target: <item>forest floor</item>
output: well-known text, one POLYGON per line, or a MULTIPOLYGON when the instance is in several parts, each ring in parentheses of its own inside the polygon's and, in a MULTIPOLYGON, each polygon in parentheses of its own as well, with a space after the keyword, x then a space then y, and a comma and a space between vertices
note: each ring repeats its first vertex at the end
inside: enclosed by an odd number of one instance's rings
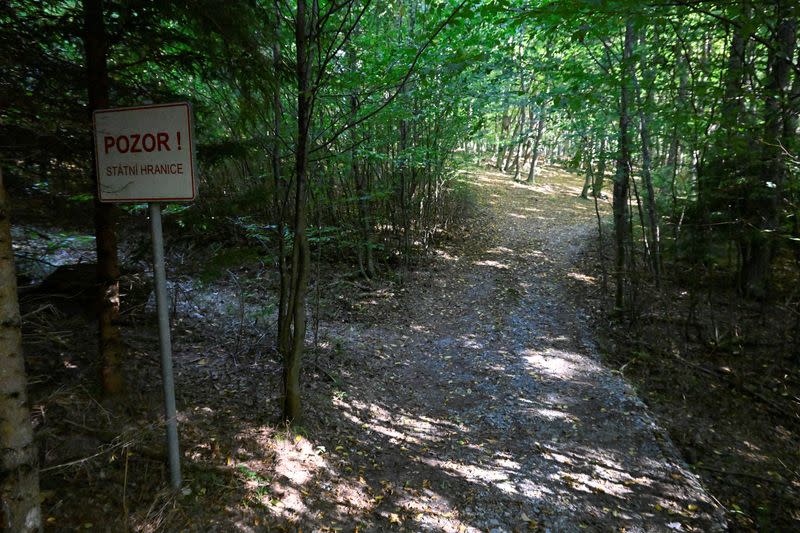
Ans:
POLYGON ((27 350, 49 353, 47 362, 32 360, 32 392, 43 459, 44 512, 51 529, 246 531, 593 531, 712 531, 726 529, 723 511, 685 464, 671 440, 620 374, 602 364, 590 325, 591 305, 586 296, 601 291, 594 266, 584 264, 583 249, 597 238, 594 204, 577 198, 582 180, 552 167, 544 170, 537 186, 513 183, 508 176, 484 171, 470 176, 478 204, 466 234, 436 249, 432 260, 409 274, 405 284, 367 284, 327 275, 314 342, 306 357, 305 422, 294 430, 275 425, 280 367, 265 336, 271 315, 257 290, 268 283, 256 272, 230 268, 226 283, 199 286, 173 273, 175 362, 185 487, 181 496, 164 489, 158 367, 152 303, 146 300, 126 315, 125 337, 131 353, 127 370, 132 390, 124 402, 111 405, 97 403, 81 379, 55 387, 79 368, 95 345, 91 328, 79 313, 58 314, 58 331, 42 332, 55 319, 28 302, 27 350))

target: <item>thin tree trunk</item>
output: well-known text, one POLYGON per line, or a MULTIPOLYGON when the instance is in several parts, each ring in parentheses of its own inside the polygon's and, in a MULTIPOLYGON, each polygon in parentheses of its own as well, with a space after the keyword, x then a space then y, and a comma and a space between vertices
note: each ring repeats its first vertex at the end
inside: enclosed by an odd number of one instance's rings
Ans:
POLYGON ((628 227, 626 216, 631 163, 630 158, 629 116, 630 102, 630 85, 633 70, 632 59, 635 36, 633 24, 630 20, 626 24, 626 31, 623 54, 623 65, 621 71, 621 86, 619 132, 619 153, 614 183, 613 206, 613 212, 615 236, 616 266, 615 276, 616 280, 615 307, 618 312, 623 312, 625 308, 625 287, 627 283, 627 249, 628 227))
POLYGON ((588 192, 593 181, 594 175, 593 164, 592 164, 594 153, 593 155, 594 139, 589 139, 585 167, 585 181, 581 192, 580 197, 584 199, 588 199, 588 192))
POLYGON ((0 482, 0 530, 23 533, 41 531, 42 527, 39 497, 39 485, 37 456, 26 391, 27 384, 22 347, 21 322, 18 304, 15 266, 11 238, 10 207, 3 183, 2 168, 0 168, 0 482))
MULTIPOLYGON (((358 138, 355 123, 359 107, 359 100, 355 91, 349 95, 351 128, 351 141, 352 147, 349 153, 351 180, 355 187, 357 202, 358 218, 362 241, 359 247, 359 262, 362 273, 366 278, 373 278, 375 273, 372 237, 372 226, 370 214, 369 195, 367 184, 366 174, 362 172, 356 154, 356 147, 358 138)), ((356 67, 356 57, 354 47, 348 46, 347 52, 349 69, 354 72, 356 67)))
MULTIPOLYGON (((653 180, 651 171, 652 163, 650 130, 648 113, 653 103, 653 86, 656 74, 647 66, 644 56, 641 61, 646 94, 644 102, 641 101, 640 88, 636 88, 639 115, 642 158, 642 178, 644 182, 646 195, 645 200, 650 237, 648 250, 651 266, 654 276, 656 287, 660 287, 661 279, 660 234, 653 180)), ((639 86, 634 73, 633 79, 634 85, 639 86)), ((641 41, 644 45, 644 33, 641 41)))
POLYGON ((593 195, 596 218, 598 227, 598 250, 601 267, 601 274, 602 278, 601 283, 603 294, 607 294, 608 290, 606 261, 604 239, 602 225, 602 221, 599 209, 598 200, 597 196, 593 195))
MULTIPOLYGON (((400 176, 399 199, 401 213, 402 235, 402 262, 403 266, 402 273, 404 279, 408 275, 411 256, 412 242, 412 227, 411 210, 415 187, 415 177, 410 170, 409 154, 407 152, 409 146, 410 128, 409 122, 404 117, 400 123, 400 131, 399 148, 402 164, 399 172, 400 176)), ((409 36, 413 37, 415 25, 416 11, 416 3, 412 2, 409 18, 409 36)), ((398 93, 404 97, 408 94, 408 84, 404 81, 398 93)), ((399 22, 402 26, 404 16, 401 14, 399 22)))
POLYGON ((649 241, 646 222, 645 221, 645 217, 640 195, 638 189, 635 178, 632 177, 631 182, 636 203, 638 215, 639 215, 640 226, 642 229, 642 240, 644 256, 649 262, 651 261, 652 253, 649 241))
MULTIPOLYGON (((672 129, 670 144, 666 164, 670 171, 671 214, 670 219, 672 223, 673 242, 673 246, 677 247, 678 226, 677 221, 677 181, 680 156, 681 144, 679 135, 678 122, 676 121, 672 129)), ((678 93, 678 102, 685 102, 686 85, 687 81, 685 73, 685 69, 681 69, 678 93)), ((683 60, 679 60, 678 62, 679 66, 683 60)))
POLYGON ((292 325, 290 350, 284 354, 284 396, 283 415, 285 420, 297 423, 302 417, 301 403, 300 376, 306 329, 306 313, 305 302, 310 269, 310 250, 306 232, 307 188, 311 113, 313 102, 309 80, 310 76, 309 31, 310 21, 305 0, 298 0, 295 30, 296 60, 296 71, 298 94, 297 120, 298 128, 295 162, 295 207, 289 302, 289 319, 292 325))
MULTIPOLYGON (((518 138, 520 134, 522 124, 520 120, 516 120, 514 131, 511 139, 511 143, 508 150, 508 154, 502 169, 503 172, 507 172, 509 169, 519 141, 518 138)), ((519 111, 522 113, 522 110, 519 111)))
POLYGON ((495 167, 499 170, 503 171, 503 164, 507 140, 506 137, 511 121, 511 117, 509 113, 509 109, 506 101, 506 106, 504 110, 502 121, 502 126, 499 134, 498 143, 497 155, 495 167))
MULTIPOLYGON (((272 96, 273 118, 272 128, 273 138, 271 158, 271 166, 274 184, 274 210, 277 221, 276 225, 278 248, 279 293, 278 324, 277 346, 279 353, 286 355, 291 352, 291 320, 289 315, 290 269, 287 263, 286 234, 287 205, 289 197, 289 190, 282 176, 280 134, 281 136, 281 118, 283 114, 281 99, 281 90, 279 82, 275 85, 272 96)), ((280 11, 279 0, 275 0, 275 23, 272 47, 274 66, 277 72, 281 62, 281 54, 278 15, 280 11)))
POLYGON ((526 181, 526 182, 530 184, 534 183, 538 164, 540 157, 540 148, 545 126, 546 116, 544 104, 540 110, 536 133, 532 148, 532 154, 531 163, 526 181))
MULTIPOLYGON (((363 251, 359 255, 364 257, 363 272, 364 276, 368 278, 373 278, 375 273, 372 237, 372 226, 370 214, 369 195, 366 176, 361 169, 353 148, 350 155, 350 169, 351 177, 355 187, 357 197, 359 225, 361 230, 362 238, 362 243, 360 247, 363 251)), ((350 98, 351 110, 351 114, 355 116, 358 105, 357 97, 352 94, 350 98)), ((355 128, 353 128, 353 134, 355 137, 355 128)))
POLYGON ((593 185, 592 194, 595 198, 599 198, 601 195, 605 176, 607 160, 607 139, 605 131, 602 131, 599 149, 597 169, 595 173, 595 179, 593 185))
MULTIPOLYGON (((524 137, 528 137, 525 134, 517 145, 515 153, 514 174, 513 180, 518 181, 520 176, 521 168, 521 158, 523 149, 525 142, 524 137)), ((519 121, 520 131, 521 135, 524 129, 525 117, 526 113, 524 107, 521 107, 519 121)), ((524 83, 521 79, 521 91, 524 95, 524 83)))
POLYGON ((651 160, 649 130, 648 120, 645 113, 640 110, 640 128, 642 148, 642 175, 646 191, 646 206, 650 237, 650 254, 651 264, 655 278, 656 287, 660 287, 661 279, 660 238, 660 230, 656 208, 655 195, 651 170, 651 160))
MULTIPOLYGON (((110 395, 119 394, 125 388, 121 369, 122 345, 119 327, 120 298, 116 227, 116 208, 111 204, 101 204, 98 195, 98 178, 93 154, 92 174, 94 183, 94 216, 97 257, 97 304, 99 353, 101 361, 101 380, 104 392, 110 395)), ((109 106, 109 82, 107 68, 107 55, 108 45, 103 17, 102 0, 83 0, 84 30, 84 41, 86 60, 89 112, 109 106)))

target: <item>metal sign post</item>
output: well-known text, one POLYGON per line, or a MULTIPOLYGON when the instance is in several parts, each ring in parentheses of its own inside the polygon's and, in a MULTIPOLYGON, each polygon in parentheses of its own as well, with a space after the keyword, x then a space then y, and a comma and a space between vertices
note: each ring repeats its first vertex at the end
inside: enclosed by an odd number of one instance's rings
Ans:
POLYGON ((161 205, 157 203, 150 203, 149 208, 151 223, 151 232, 153 248, 153 266, 155 282, 155 291, 159 329, 159 341, 161 358, 167 437, 167 444, 171 478, 171 484, 175 489, 179 489, 181 485, 180 459, 177 426, 177 418, 173 372, 170 325, 169 321, 162 224, 161 215, 161 205))
POLYGON ((93 115, 97 175, 98 179, 98 197, 101 202, 130 203, 149 202, 153 251, 153 261, 165 408, 168 457, 172 488, 179 489, 181 485, 180 458, 177 425, 177 416, 167 295, 161 212, 161 202, 182 202, 195 200, 197 192, 196 167, 194 153, 191 105, 184 102, 112 109, 96 110, 93 115))

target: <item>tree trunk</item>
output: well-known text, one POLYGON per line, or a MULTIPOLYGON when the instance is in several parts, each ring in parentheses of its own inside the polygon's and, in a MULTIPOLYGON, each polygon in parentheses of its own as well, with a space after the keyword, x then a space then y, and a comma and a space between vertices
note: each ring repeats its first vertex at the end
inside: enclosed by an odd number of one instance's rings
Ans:
POLYGON ((593 197, 598 198, 601 196, 604 182, 607 160, 607 138, 604 130, 601 134, 598 157, 598 165, 595 173, 595 177, 592 189, 592 193, 593 197))
POLYGON ((646 199, 645 199, 650 237, 650 254, 651 264, 655 278, 656 287, 660 287, 661 279, 660 238, 660 227, 659 227, 654 188, 651 170, 651 161, 649 127, 649 122, 645 112, 640 109, 640 129, 642 148, 642 176, 646 191, 646 199))
MULTIPOLYGON (((358 254, 359 260, 359 265, 363 275, 367 278, 373 278, 375 273, 372 237, 372 225, 370 213, 370 202, 367 175, 362 170, 357 158, 356 149, 358 137, 355 123, 360 103, 355 89, 349 96, 350 112, 350 136, 351 148, 349 152, 350 174, 351 181, 354 185, 357 198, 357 214, 361 237, 358 254)), ((354 46, 347 46, 347 52, 348 68, 355 73, 357 60, 354 46)))
MULTIPOLYGON (((522 137, 516 147, 515 155, 514 172, 513 181, 518 181, 521 173, 521 157, 527 134, 523 135, 526 112, 524 106, 520 108, 519 122, 520 132, 522 137)), ((521 92, 524 94, 525 89, 524 80, 521 79, 521 92)))
POLYGON ((581 192, 580 197, 584 199, 588 199, 588 192, 593 181, 594 173, 592 160, 594 156, 593 150, 594 146, 594 139, 589 139, 587 147, 587 151, 585 163, 585 181, 581 192))
MULTIPOLYGON (((511 163, 513 157, 516 152, 516 148, 518 144, 518 138, 521 132, 521 128, 522 124, 520 120, 516 120, 515 126, 510 143, 508 150, 508 154, 502 169, 503 172, 507 172, 509 170, 511 163)), ((520 114, 522 111, 520 108, 520 114)))
MULTIPOLYGON (((362 237, 362 251, 358 256, 363 256, 364 260, 362 266, 364 276, 368 278, 373 278, 375 273, 372 237, 372 226, 370 214, 369 197, 368 185, 365 173, 361 172, 355 152, 355 147, 350 152, 350 171, 352 180, 354 184, 357 197, 359 225, 360 225, 362 237)), ((354 119, 357 112, 358 104, 357 96, 354 94, 350 96, 351 115, 354 119)), ((355 127, 352 131, 355 138, 355 127)))
POLYGON ((502 172, 506 145, 507 142, 506 137, 511 121, 511 117, 509 113, 509 109, 506 102, 502 120, 502 126, 499 134, 498 141, 497 157, 495 167, 502 172))
POLYGON ((530 184, 534 183, 538 164, 540 157, 540 148, 544 130, 546 117, 544 106, 544 104, 540 110, 539 117, 532 149, 531 163, 526 181, 526 182, 530 184))
MULTIPOLYGON (((720 117, 721 125, 726 135, 726 141, 731 142, 734 134, 738 132, 739 126, 739 120, 745 113, 745 100, 742 96, 742 86, 745 80, 747 59, 746 55, 747 45, 750 35, 744 28, 737 26, 732 36, 724 85, 724 96, 721 104, 720 117)), ((743 2, 743 14, 745 20, 750 18, 750 10, 747 2, 743 2)), ((682 76, 681 85, 686 85, 682 76)), ((685 92, 685 86, 681 88, 685 92)))
MULTIPOLYGON (((100 203, 98 193, 98 178, 94 161, 95 156, 93 151, 92 172, 94 187, 94 216, 97 257, 97 304, 99 351, 101 362, 101 380, 104 392, 110 395, 119 394, 125 388, 121 368, 122 344, 118 322, 120 309, 119 274, 117 251, 116 218, 116 209, 114 205, 100 203)), ((103 16, 102 0, 83 0, 84 28, 84 41, 87 71, 89 112, 109 106, 109 84, 107 68, 107 53, 108 47, 103 16)))
MULTIPOLYGON (((412 126, 407 119, 403 118, 400 124, 400 153, 402 164, 400 171, 401 184, 400 189, 400 202, 403 230, 402 238, 403 280, 408 274, 412 251, 412 209, 416 188, 416 173, 408 152, 408 147, 414 145, 412 137, 412 126)), ((409 20, 408 39, 414 39, 416 19, 416 0, 411 0, 408 19, 409 20)), ((404 99, 408 97, 408 84, 403 80, 399 93, 404 99)), ((402 27, 404 16, 401 12, 399 23, 402 27)))
POLYGON ((626 217, 631 164, 630 153, 629 119, 630 99, 630 83, 632 79, 633 68, 632 59, 635 36, 633 24, 630 20, 626 24, 626 31, 622 61, 619 132, 619 152, 613 190, 613 215, 615 235, 615 274, 616 282, 615 307, 618 312, 623 312, 625 308, 625 288, 627 281, 627 249, 628 227, 626 217))
POLYGON ((306 316, 305 301, 310 269, 310 250, 306 232, 307 189, 311 114, 313 99, 309 82, 310 75, 309 32, 310 21, 305 0, 298 0, 295 30, 296 60, 296 71, 298 94, 297 118, 298 128, 295 156, 295 205, 292 255, 287 317, 291 325, 291 332, 288 350, 284 355, 284 392, 283 415, 285 420, 295 423, 300 421, 302 415, 301 406, 300 376, 306 329, 306 316))
MULTIPOLYGON (((676 222, 678 218, 677 213, 677 185, 678 169, 680 157, 680 150, 681 146, 677 120, 674 126, 673 126, 668 154, 666 164, 670 171, 671 214, 670 218, 672 225, 673 241, 673 246, 677 246, 678 226, 676 222)), ((685 78, 682 77, 680 82, 679 91, 679 101, 685 101, 685 78)))
MULTIPOLYGON (((287 206, 290 192, 282 176, 281 157, 281 119, 283 112, 281 100, 281 90, 279 80, 273 89, 272 100, 273 113, 272 122, 272 130, 273 138, 271 158, 271 165, 274 187, 273 206, 276 219, 276 227, 278 250, 279 294, 277 334, 277 342, 278 352, 284 356, 291 352, 291 321, 289 311, 290 277, 290 268, 288 263, 286 234, 287 206)), ((275 0, 275 22, 272 48, 274 68, 278 70, 282 58, 281 54, 278 15, 280 11, 279 0, 275 0)))
POLYGON ((11 238, 10 207, 4 187, 1 167, 0 169, 0 451, 0 527, 5 531, 23 533, 41 531, 42 525, 39 498, 39 486, 37 457, 26 392, 27 383, 22 348, 21 323, 17 297, 16 276, 11 238))
MULTIPOLYGON (((648 111, 653 106, 653 85, 655 81, 655 73, 647 66, 645 58, 641 57, 641 63, 646 94, 644 102, 642 102, 640 88, 636 89, 637 94, 639 115, 642 158, 642 178, 644 182, 646 195, 645 200, 650 237, 649 242, 649 248, 651 264, 655 280, 656 287, 660 287, 661 277, 660 232, 652 174, 651 170, 652 166, 651 143, 648 111)), ((634 74, 634 84, 638 85, 634 74)), ((642 44, 644 44, 644 35, 642 35, 642 44)))
MULTIPOLYGON (((800 73, 796 69, 793 74, 793 82, 787 98, 784 113, 784 122, 782 136, 782 143, 788 152, 797 155, 800 151, 800 140, 797 135, 798 123, 800 120, 800 73)), ((800 53, 799 51, 794 61, 800 60, 800 53)), ((794 223, 798 224, 800 221, 795 217, 794 223)))
POLYGON ((744 292, 749 296, 762 299, 766 294, 774 243, 772 236, 778 228, 785 180, 787 171, 784 151, 781 142, 784 122, 789 114, 788 98, 789 78, 796 39, 796 24, 794 7, 778 9, 778 19, 774 47, 770 52, 769 64, 770 68, 766 93, 766 112, 762 147, 761 180, 753 185, 757 188, 751 195, 753 200, 749 212, 759 217, 756 227, 751 233, 748 253, 744 259, 743 272, 744 292))

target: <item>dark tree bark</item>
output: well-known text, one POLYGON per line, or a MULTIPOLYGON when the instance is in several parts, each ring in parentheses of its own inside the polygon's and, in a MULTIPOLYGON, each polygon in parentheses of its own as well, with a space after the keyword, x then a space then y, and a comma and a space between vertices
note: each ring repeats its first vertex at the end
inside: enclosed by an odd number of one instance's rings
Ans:
POLYGON ((39 498, 39 485, 37 456, 26 393, 27 382, 22 349, 21 320, 18 306, 16 276, 11 238, 10 207, 4 187, 1 167, 0 170, 0 530, 23 533, 41 531, 42 525, 39 498))
POLYGON ((774 47, 770 50, 768 80, 766 91, 766 106, 761 161, 760 182, 754 184, 756 189, 751 195, 749 213, 758 217, 755 231, 751 232, 746 254, 743 263, 743 281, 745 294, 759 299, 766 296, 774 245, 773 234, 778 229, 785 179, 787 174, 786 157, 781 142, 784 124, 790 113, 790 107, 787 99, 796 38, 796 7, 779 4, 777 10, 777 26, 774 39, 774 47))
MULTIPOLYGON (((742 26, 736 26, 732 35, 724 83, 724 95, 721 104, 720 114, 721 128, 725 135, 726 142, 731 143, 733 136, 738 132, 739 120, 745 113, 745 102, 742 96, 742 87, 745 81, 746 69, 746 57, 747 45, 750 35, 742 26)), ((743 2, 743 14, 745 19, 749 18, 751 14, 748 2, 743 2)))
MULTIPOLYGON (((645 202, 647 214, 647 222, 650 235, 649 242, 649 251, 651 267, 654 275, 656 287, 660 286, 661 278, 660 230, 652 174, 652 161, 649 116, 649 112, 653 104, 653 85, 655 81, 655 75, 643 56, 641 62, 645 87, 645 100, 641 100, 641 90, 637 88, 639 123, 642 157, 642 179, 644 183, 646 195, 645 202)), ((634 74, 633 83, 638 85, 634 74)), ((642 44, 644 44, 644 35, 642 35, 642 44)))
MULTIPOLYGON (((278 331, 277 345, 279 353, 286 357, 291 351, 291 316, 289 312, 289 303, 291 276, 288 261, 286 232, 287 228, 287 208, 290 192, 282 175, 281 156, 281 118, 283 113, 280 82, 277 81, 272 94, 272 106, 273 110, 272 123, 273 142, 270 160, 274 186, 274 211, 276 218, 276 228, 278 248, 279 292, 278 321, 277 327, 278 331)), ((282 60, 279 30, 279 0, 275 0, 275 17, 274 36, 272 45, 273 61, 274 68, 278 71, 282 60)))
POLYGON ((618 312, 622 312, 626 309, 625 300, 625 287, 627 283, 627 266, 628 256, 627 245, 628 235, 627 204, 629 193, 630 173, 631 169, 629 124, 630 118, 630 85, 632 80, 633 68, 632 59, 635 34, 632 21, 627 21, 623 53, 621 75, 621 80, 618 158, 613 191, 613 214, 615 238, 615 278, 616 282, 615 307, 618 312))
POLYGON ((309 33, 313 16, 309 14, 305 0, 298 0, 295 26, 296 74, 298 95, 297 106, 297 121, 298 127, 295 156, 295 191, 293 240, 291 262, 291 271, 285 320, 289 331, 286 350, 283 354, 284 362, 284 386, 283 415, 286 420, 295 423, 300 421, 302 415, 301 404, 300 377, 306 330, 306 308, 305 304, 310 268, 310 249, 306 233, 307 190, 311 117, 313 97, 310 85, 310 68, 309 33))
MULTIPOLYGON (((101 379, 104 392, 110 395, 119 394, 125 388, 121 369, 122 345, 119 324, 120 301, 116 225, 116 208, 111 204, 103 204, 99 201, 96 170, 93 153, 92 173, 94 184, 94 216, 97 256, 97 305, 99 350, 101 361, 101 379)), ((83 36, 86 58, 89 112, 109 106, 109 81, 107 67, 108 44, 103 16, 103 0, 83 0, 84 30, 83 36)))

